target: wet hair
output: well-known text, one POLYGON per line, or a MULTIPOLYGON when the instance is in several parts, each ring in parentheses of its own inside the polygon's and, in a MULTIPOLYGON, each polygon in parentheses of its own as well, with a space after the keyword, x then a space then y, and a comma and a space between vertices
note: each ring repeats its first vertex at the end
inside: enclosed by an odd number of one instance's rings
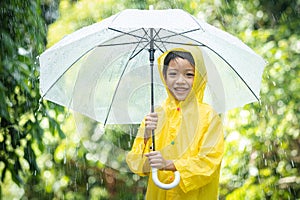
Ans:
POLYGON ((169 65, 170 61, 176 59, 176 58, 180 58, 188 60, 192 66, 195 66, 195 62, 193 57, 191 53, 190 52, 178 51, 170 51, 166 56, 164 60, 163 73, 164 77, 166 77, 167 70, 169 65))

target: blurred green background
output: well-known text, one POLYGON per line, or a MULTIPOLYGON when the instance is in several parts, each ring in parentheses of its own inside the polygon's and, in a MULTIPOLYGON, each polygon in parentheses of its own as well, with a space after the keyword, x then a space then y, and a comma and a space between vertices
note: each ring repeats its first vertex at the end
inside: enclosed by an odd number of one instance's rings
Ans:
POLYGON ((39 87, 39 67, 36 57, 49 47, 66 35, 82 27, 99 21, 111 15, 128 8, 148 9, 149 5, 154 5, 154 9, 180 8, 205 21, 238 37, 262 56, 268 63, 263 75, 260 103, 254 103, 228 112, 224 118, 226 141, 226 153, 223 161, 220 184, 220 199, 258 199, 300 199, 300 63, 300 0, 294 0, 200 0, 118 0, 35 0, 26 1, 20 0, 1 0, 0 5, 0 135, 0 199, 143 199, 147 180, 121 169, 123 156, 113 157, 110 166, 106 165, 104 157, 98 154, 100 150, 106 149, 106 157, 115 150, 105 145, 105 141, 109 141, 116 147, 126 150, 130 148, 137 126, 122 126, 108 127, 104 136, 97 123, 78 115, 72 115, 65 109, 52 103, 40 100, 39 87), (78 135, 78 131, 88 133, 87 135, 78 135))

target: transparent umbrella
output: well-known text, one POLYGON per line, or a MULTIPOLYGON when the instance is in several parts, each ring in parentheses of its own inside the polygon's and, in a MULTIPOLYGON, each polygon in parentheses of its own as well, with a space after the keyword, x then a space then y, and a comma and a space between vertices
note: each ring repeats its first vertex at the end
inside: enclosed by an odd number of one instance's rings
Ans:
POLYGON ((198 19, 180 9, 158 10, 141 10, 129 9, 121 12, 97 23, 83 28, 67 36, 40 55, 40 90, 43 98, 64 106, 98 121, 104 124, 139 124, 150 109, 154 110, 155 105, 159 105, 167 96, 165 89, 160 79, 154 60, 164 52, 175 47, 198 46, 202 50, 208 77, 207 88, 205 92, 204 101, 212 106, 219 113, 259 100, 259 93, 262 73, 266 62, 251 49, 237 38, 198 19))

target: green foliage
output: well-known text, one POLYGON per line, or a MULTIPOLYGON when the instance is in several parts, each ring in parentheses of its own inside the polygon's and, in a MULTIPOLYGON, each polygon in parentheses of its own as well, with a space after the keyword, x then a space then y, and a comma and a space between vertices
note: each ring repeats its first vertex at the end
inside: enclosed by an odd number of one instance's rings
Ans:
POLYGON ((226 179, 222 179, 221 192, 222 198, 231 199, 294 199, 300 196, 299 177, 300 154, 299 101, 300 84, 299 73, 299 63, 300 41, 298 23, 300 2, 292 1, 288 4, 284 1, 279 1, 277 5, 271 5, 269 1, 260 0, 253 3, 242 1, 227 1, 228 7, 221 7, 224 28, 230 32, 236 32, 240 38, 264 57, 268 64, 264 72, 261 93, 261 104, 249 104, 242 109, 237 109, 230 112, 227 117, 227 148, 223 172, 226 179), (238 150, 235 146, 240 145, 246 140, 246 145, 238 150), (241 177, 238 181, 229 177, 241 177), (231 161, 238 157, 238 163, 231 161), (237 20, 242 26, 236 26, 237 20))
POLYGON ((0 69, 0 98, 1 102, 0 107, 0 163, 1 182, 2 184, 9 175, 13 181, 20 186, 24 182, 24 178, 30 174, 36 174, 40 171, 36 161, 36 153, 34 146, 40 151, 44 151, 44 146, 42 142, 44 131, 40 124, 41 121, 46 118, 50 121, 51 127, 57 127, 52 129, 52 134, 61 130, 53 118, 44 113, 43 109, 38 110, 39 106, 38 67, 36 63, 36 56, 41 53, 44 49, 46 33, 46 28, 42 17, 41 16, 40 2, 28 1, 12 1, 6 0, 1 2, 0 15, 1 20, 0 29, 0 42, 1 46, 0 69))

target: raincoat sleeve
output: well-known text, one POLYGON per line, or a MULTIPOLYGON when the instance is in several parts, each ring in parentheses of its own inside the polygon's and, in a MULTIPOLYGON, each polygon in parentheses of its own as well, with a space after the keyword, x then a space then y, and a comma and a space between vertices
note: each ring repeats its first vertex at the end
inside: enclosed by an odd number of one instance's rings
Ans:
POLYGON ((224 149, 224 144, 223 129, 220 117, 214 112, 209 112, 209 117, 201 128, 204 133, 199 140, 198 147, 198 154, 194 156, 186 156, 174 161, 175 168, 180 172, 181 179, 180 184, 181 189, 185 192, 193 190, 198 189, 211 182, 215 178, 219 175, 219 169, 220 167, 224 149))
POLYGON ((143 121, 140 127, 132 147, 131 151, 129 151, 126 157, 126 161, 131 171, 141 176, 144 176, 149 175, 150 168, 148 162, 147 164, 148 159, 147 158, 144 154, 149 153, 150 151, 150 147, 151 143, 150 138, 145 144, 144 135, 145 126, 144 121, 143 121))

